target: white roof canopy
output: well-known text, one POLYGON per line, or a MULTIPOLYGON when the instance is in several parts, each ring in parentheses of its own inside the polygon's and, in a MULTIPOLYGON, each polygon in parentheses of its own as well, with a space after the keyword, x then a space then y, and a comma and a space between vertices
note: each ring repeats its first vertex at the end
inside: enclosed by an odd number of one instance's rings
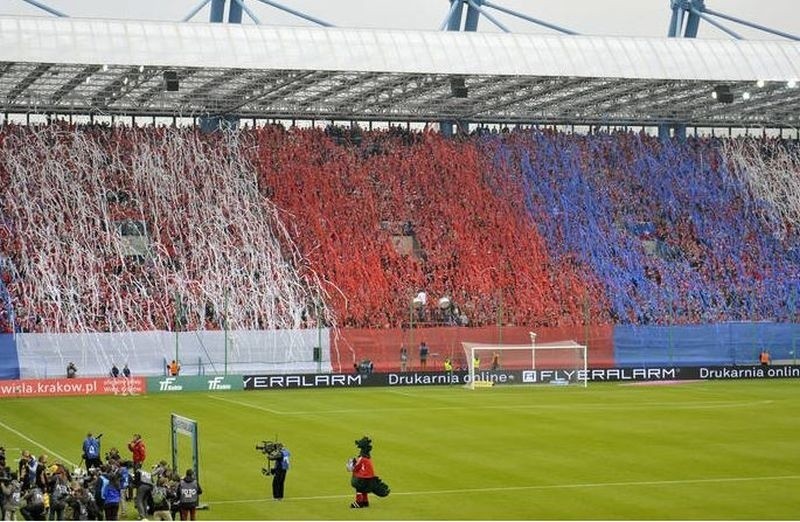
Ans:
POLYGON ((408 120, 461 119, 471 121, 650 123, 671 122, 706 125, 796 125, 800 116, 800 88, 789 88, 787 82, 800 80, 800 43, 784 41, 752 41, 413 31, 402 30, 348 29, 6 16, 0 18, 0 109, 9 112, 79 112, 141 114, 408 120), (733 103, 720 103, 709 96, 718 85, 725 85, 735 94, 733 103), (165 91, 163 72, 175 71, 180 86, 178 91, 165 91), (764 87, 755 87, 756 80, 766 81, 764 87))

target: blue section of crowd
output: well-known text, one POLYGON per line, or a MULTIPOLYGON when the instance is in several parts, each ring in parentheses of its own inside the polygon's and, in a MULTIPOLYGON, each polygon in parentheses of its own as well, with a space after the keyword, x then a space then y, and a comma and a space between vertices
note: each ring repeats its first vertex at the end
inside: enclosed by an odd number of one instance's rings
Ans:
MULTIPOLYGON (((692 324, 750 320, 796 321, 800 286, 800 238, 794 224, 775 219, 774 202, 757 199, 741 174, 733 171, 715 139, 692 139, 684 143, 664 142, 652 137, 630 133, 603 134, 586 136, 536 132, 485 138, 484 147, 493 151, 496 165, 522 182, 527 211, 547 242, 550 255, 560 261, 568 258, 595 279, 606 297, 609 322, 617 324, 692 324)), ((788 155, 798 156, 796 145, 789 142, 782 145, 788 155)))

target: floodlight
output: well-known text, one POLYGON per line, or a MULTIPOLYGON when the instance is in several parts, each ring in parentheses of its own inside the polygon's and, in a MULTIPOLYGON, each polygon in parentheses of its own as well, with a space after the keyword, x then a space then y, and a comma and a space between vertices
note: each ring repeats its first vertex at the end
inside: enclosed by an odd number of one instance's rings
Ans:
POLYGON ((751 94, 747 91, 746 91, 742 93, 742 98, 745 100, 749 100, 751 96, 751 94))
POLYGON ((765 81, 763 80, 758 80, 756 83, 757 87, 762 88, 765 86, 765 81))
POLYGON ((717 85, 712 92, 712 98, 719 102, 728 104, 733 102, 734 97, 729 85, 717 85))

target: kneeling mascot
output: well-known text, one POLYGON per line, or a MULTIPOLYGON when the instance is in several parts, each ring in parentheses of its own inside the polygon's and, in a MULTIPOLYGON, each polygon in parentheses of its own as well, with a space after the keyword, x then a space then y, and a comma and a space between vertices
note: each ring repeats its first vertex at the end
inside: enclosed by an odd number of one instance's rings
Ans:
POLYGON ((360 439, 355 441, 355 445, 360 449, 359 455, 349 460, 347 464, 347 469, 352 472, 351 485, 356 491, 355 501, 351 504, 351 508, 365 508, 369 506, 368 494, 373 493, 379 497, 385 497, 389 495, 390 491, 389 486, 385 483, 375 474, 371 458, 372 442, 370 438, 365 436, 360 439))

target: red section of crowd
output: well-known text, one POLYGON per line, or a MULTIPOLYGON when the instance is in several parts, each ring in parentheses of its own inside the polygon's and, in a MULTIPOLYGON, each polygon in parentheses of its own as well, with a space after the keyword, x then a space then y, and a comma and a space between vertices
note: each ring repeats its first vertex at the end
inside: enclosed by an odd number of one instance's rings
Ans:
POLYGON ((337 144, 322 131, 273 128, 257 130, 259 172, 262 188, 286 214, 299 248, 329 287, 334 312, 343 326, 373 328, 399 327, 410 322, 412 298, 421 290, 432 296, 420 317, 424 322, 433 317, 439 296, 448 296, 473 325, 493 324, 501 314, 503 322, 533 326, 580 324, 590 303, 584 274, 577 274, 571 265, 553 266, 535 226, 524 216, 521 193, 510 199, 514 184, 494 192, 483 173, 492 168, 472 143, 448 140, 435 133, 412 134, 392 132, 364 133, 360 148, 337 144), (393 247, 388 233, 380 228, 381 222, 410 222, 421 248, 421 255, 401 255, 393 247))

